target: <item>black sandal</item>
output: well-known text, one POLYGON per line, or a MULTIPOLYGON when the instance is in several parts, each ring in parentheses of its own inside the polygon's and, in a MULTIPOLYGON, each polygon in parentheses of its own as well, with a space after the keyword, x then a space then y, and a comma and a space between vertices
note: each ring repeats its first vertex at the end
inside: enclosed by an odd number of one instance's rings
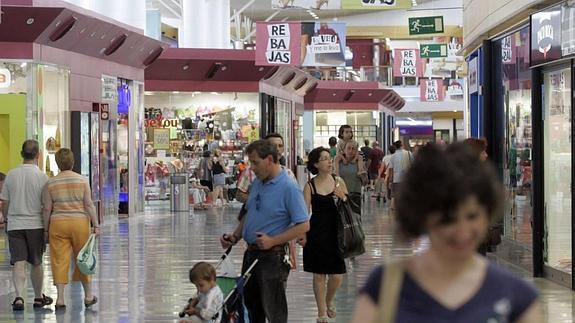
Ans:
POLYGON ((84 304, 86 308, 90 308, 90 307, 98 302, 98 298, 95 296, 94 295, 92 300, 87 302, 85 300, 84 304))
POLYGON ((34 308, 39 308, 43 307, 47 305, 51 305, 53 303, 53 299, 51 297, 47 296, 44 294, 43 293, 41 298, 34 298, 34 305, 33 303, 34 308))
POLYGON ((13 312, 14 311, 23 311, 24 309, 24 299, 21 297, 16 297, 13 302, 12 305, 13 312), (20 302, 20 303, 17 302, 21 301, 20 302))

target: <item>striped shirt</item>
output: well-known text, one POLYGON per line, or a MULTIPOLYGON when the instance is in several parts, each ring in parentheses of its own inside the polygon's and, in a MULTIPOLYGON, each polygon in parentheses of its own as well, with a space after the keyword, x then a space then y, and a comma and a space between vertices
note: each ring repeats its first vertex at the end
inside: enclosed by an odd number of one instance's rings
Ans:
POLYGON ((48 180, 47 188, 53 202, 53 205, 51 217, 56 218, 84 217, 88 216, 84 206, 84 196, 87 185, 87 181, 83 176, 71 171, 65 171, 48 180))

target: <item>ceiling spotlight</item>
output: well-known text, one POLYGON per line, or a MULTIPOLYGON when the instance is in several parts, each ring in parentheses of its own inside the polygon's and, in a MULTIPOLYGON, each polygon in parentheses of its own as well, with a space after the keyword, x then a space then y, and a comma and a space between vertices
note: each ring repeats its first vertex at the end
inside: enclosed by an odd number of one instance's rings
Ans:
POLYGON ((260 72, 264 71, 264 67, 259 67, 258 70, 260 72))
POLYGON ((29 26, 30 25, 34 23, 35 19, 33 18, 28 18, 26 22, 29 26))
POLYGON ((185 65, 181 68, 184 70, 188 70, 189 69, 189 65, 185 64, 187 65, 185 65))

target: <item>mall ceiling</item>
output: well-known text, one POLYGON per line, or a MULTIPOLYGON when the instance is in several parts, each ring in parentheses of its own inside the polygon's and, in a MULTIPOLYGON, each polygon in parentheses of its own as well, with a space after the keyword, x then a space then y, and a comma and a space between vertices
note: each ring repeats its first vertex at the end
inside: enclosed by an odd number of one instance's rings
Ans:
MULTIPOLYGON (((274 20, 292 20, 296 21, 303 20, 311 20, 315 19, 307 12, 308 8, 302 8, 274 10, 271 5, 273 0, 230 0, 231 14, 232 16, 235 10, 239 10, 249 4, 249 6, 241 14, 249 18, 253 21, 261 21, 275 14, 274 20)), ((147 0, 147 8, 153 8, 160 9, 163 17, 174 19, 181 19, 181 0, 147 0)), ((363 14, 367 12, 364 10, 314 10, 315 14, 321 19, 331 19, 354 15, 363 14)), ((434 0, 416 0, 418 4, 434 2, 434 0)))

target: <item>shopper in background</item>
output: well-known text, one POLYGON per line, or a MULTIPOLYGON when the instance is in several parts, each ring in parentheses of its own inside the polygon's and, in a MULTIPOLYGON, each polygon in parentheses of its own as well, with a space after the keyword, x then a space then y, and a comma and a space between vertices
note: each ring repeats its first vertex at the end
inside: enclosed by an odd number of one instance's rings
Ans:
POLYGON ((328 141, 330 153, 330 155, 332 159, 336 157, 337 153, 337 138, 335 137, 330 137, 328 141))
POLYGON ((408 151, 404 150, 402 141, 400 140, 393 143, 396 148, 396 151, 391 159, 389 167, 389 181, 391 185, 391 211, 393 212, 395 209, 395 199, 400 188, 401 183, 405 174, 410 166, 413 160, 413 155, 408 151))
POLYGON ((369 143, 370 143, 368 139, 364 139, 364 146, 360 148, 364 162, 367 162, 371 153, 372 149, 369 145, 369 143))
POLYGON ((24 310, 24 300, 26 281, 26 261, 31 265, 30 276, 35 294, 34 307, 38 308, 52 304, 53 299, 43 294, 43 286, 44 276, 42 260, 45 249, 44 223, 42 216, 42 191, 49 178, 38 168, 39 146, 38 142, 34 140, 26 140, 22 146, 21 155, 23 159, 23 164, 16 168, 11 170, 6 177, 0 196, 3 206, 3 213, 7 219, 7 232, 12 269, 12 278, 15 290, 15 298, 12 304, 13 310, 18 311, 24 310))
POLYGON ((396 151, 395 145, 390 145, 388 148, 388 154, 384 156, 382 163, 380 167, 380 177, 383 182, 382 187, 383 185, 382 191, 386 199, 391 201, 391 189, 389 179, 390 169, 391 160, 396 151))
MULTIPOLYGON (((212 173, 213 163, 211 156, 211 152, 208 150, 204 150, 202 157, 199 164, 198 171, 198 175, 200 180, 200 184, 209 188, 210 192, 214 192, 213 191, 213 177, 212 173)), ((212 196, 212 193, 208 194, 208 199, 211 203, 215 200, 212 196)))
POLYGON ((368 155, 366 167, 367 167, 370 181, 370 185, 374 190, 376 182, 379 177, 379 171, 383 158, 385 154, 383 150, 380 147, 378 142, 374 141, 372 145, 373 147, 368 155))
MULTIPOLYGON (((60 173, 49 180, 43 193, 44 213, 44 226, 49 238, 51 266, 54 282, 57 288, 58 295, 55 306, 57 310, 66 309, 65 300, 65 287, 69 280, 70 259, 76 260, 78 254, 87 241, 91 233, 100 234, 99 222, 91 196, 91 191, 88 181, 81 175, 72 170, 74 163, 74 155, 70 149, 63 148, 58 150, 55 156, 60 173)), ((73 281, 81 281, 84 291, 84 304, 87 309, 98 302, 98 298, 92 294, 91 276, 83 274, 75 265, 73 276, 73 281)))
POLYGON ((358 154, 358 144, 354 141, 349 141, 345 147, 345 152, 338 168, 338 173, 335 174, 341 177, 345 183, 349 194, 350 203, 354 211, 361 214, 361 198, 362 186, 367 183, 367 172, 364 165, 362 157, 358 154))
POLYGON ((397 197, 397 222, 400 235, 412 241, 423 235, 428 235, 430 242, 429 249, 399 262, 376 268, 371 274, 359 295, 352 321, 356 323, 373 322, 383 314, 383 309, 389 307, 386 313, 395 316, 394 322, 410 323, 431 322, 494 322, 539 323, 544 321, 536 290, 525 281, 498 267, 476 253, 476 249, 486 236, 490 219, 498 213, 503 193, 494 171, 489 164, 481 162, 470 148, 462 144, 453 144, 445 150, 433 144, 422 148, 403 180, 400 193, 397 197), (382 292, 387 296, 384 300, 381 296, 382 292))
POLYGON ((287 299, 285 291, 290 268, 289 260, 286 251, 288 242, 304 235, 309 229, 309 217, 305 205, 302 192, 297 183, 290 178, 285 170, 279 165, 277 148, 267 140, 259 140, 250 144, 246 149, 250 161, 251 167, 257 178, 250 187, 250 192, 246 205, 247 212, 234 232, 230 234, 224 234, 220 239, 222 247, 226 249, 235 244, 242 238, 247 242, 248 248, 244 256, 242 273, 257 259, 258 263, 252 271, 251 277, 245 286, 244 295, 245 303, 249 312, 250 322, 257 323, 265 323, 267 319, 271 323, 287 323, 288 315, 287 299))
POLYGON ((337 174, 339 173, 339 166, 341 162, 346 163, 346 161, 344 157, 345 153, 345 149, 348 142, 352 142, 355 143, 356 147, 359 148, 359 144, 353 139, 353 130, 351 126, 347 125, 342 125, 339 129, 338 136, 339 140, 336 147, 337 151, 336 157, 334 159, 334 173, 337 174))
POLYGON ((284 139, 283 138, 280 134, 276 133, 271 133, 267 135, 264 139, 269 141, 276 146, 277 149, 280 157, 279 156, 279 161, 280 165, 284 167, 286 166, 285 147, 284 139))
POLYGON ((311 207, 310 231, 300 240, 300 244, 304 246, 303 253, 304 271, 313 273, 313 288, 318 310, 317 323, 329 322, 329 318, 336 318, 336 308, 334 304, 334 298, 346 272, 345 260, 338 250, 338 211, 334 198, 347 199, 347 189, 343 180, 331 174, 332 166, 332 160, 329 149, 320 147, 312 150, 308 157, 307 169, 315 176, 304 186, 304 198, 308 211, 311 207))
POLYGON ((225 206, 228 204, 227 200, 224 196, 224 188, 226 181, 227 172, 226 171, 226 162, 222 155, 220 150, 216 149, 214 152, 214 157, 212 163, 213 189, 213 199, 214 205, 218 205, 217 200, 220 199, 221 206, 225 206))

